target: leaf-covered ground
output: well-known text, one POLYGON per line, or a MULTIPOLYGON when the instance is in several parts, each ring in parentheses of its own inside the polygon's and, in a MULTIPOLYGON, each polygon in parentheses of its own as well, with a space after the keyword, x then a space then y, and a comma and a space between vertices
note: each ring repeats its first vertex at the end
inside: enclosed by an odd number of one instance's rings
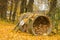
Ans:
POLYGON ((46 36, 34 36, 30 34, 21 32, 22 31, 18 31, 17 33, 13 30, 15 26, 15 24, 10 23, 2 21, 0 21, 0 40, 60 40, 60 35, 56 34, 58 35, 46 36))

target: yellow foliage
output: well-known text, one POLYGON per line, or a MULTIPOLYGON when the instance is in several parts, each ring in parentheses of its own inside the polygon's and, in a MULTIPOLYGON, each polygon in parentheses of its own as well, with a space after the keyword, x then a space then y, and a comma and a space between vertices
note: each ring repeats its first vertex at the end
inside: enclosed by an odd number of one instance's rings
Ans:
POLYGON ((60 36, 59 35, 47 36, 34 36, 30 34, 21 32, 22 31, 18 31, 17 33, 13 30, 15 26, 14 24, 5 22, 0 21, 0 40, 60 40, 60 36))

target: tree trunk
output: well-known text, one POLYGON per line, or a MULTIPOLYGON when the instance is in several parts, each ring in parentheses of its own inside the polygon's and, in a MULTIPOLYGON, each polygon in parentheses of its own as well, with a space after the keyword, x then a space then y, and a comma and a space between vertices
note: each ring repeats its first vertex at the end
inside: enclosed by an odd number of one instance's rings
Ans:
POLYGON ((14 22, 15 21, 16 13, 19 1, 20 0, 15 0, 15 4, 14 11, 12 17, 12 21, 14 22))
POLYGON ((27 12, 33 12, 33 6, 34 0, 29 0, 29 2, 27 6, 27 12))
POLYGON ((0 0, 0 5, 1 3, 0 7, 1 6, 0 11, 1 15, 0 13, 1 17, 1 18, 6 19, 6 17, 7 5, 8 0, 0 0))
POLYGON ((13 0, 11 0, 11 6, 10 13, 9 20, 11 20, 12 14, 13 9, 12 11, 13 8, 13 0))
POLYGON ((52 0, 50 3, 50 11, 54 10, 55 9, 57 4, 57 0, 52 0))
POLYGON ((27 0, 21 0, 20 10, 20 14, 26 12, 27 12, 26 6, 27 0))

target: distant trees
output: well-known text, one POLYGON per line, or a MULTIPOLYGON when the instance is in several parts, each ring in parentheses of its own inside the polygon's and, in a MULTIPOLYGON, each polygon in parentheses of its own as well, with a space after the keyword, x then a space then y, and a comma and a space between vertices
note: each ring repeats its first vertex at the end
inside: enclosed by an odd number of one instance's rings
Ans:
POLYGON ((20 9, 20 13, 28 12, 32 12, 33 10, 33 6, 34 0, 28 0, 30 1, 24 0, 0 0, 0 17, 4 19, 7 19, 7 13, 8 15, 7 11, 7 8, 9 4, 8 4, 10 1, 10 11, 9 16, 8 16, 9 20, 15 21, 16 13, 19 2, 21 2, 20 9), (28 4, 27 5, 27 3, 28 3, 28 4), (14 10, 13 11, 13 9, 14 9, 14 10), (13 13, 12 14, 12 12, 13 12, 13 13))
MULTIPOLYGON (((10 12, 8 18, 11 22, 11 20, 14 22, 16 18, 17 14, 16 16, 17 12, 18 5, 20 8, 20 13, 18 14, 21 14, 25 12, 33 12, 33 6, 34 0, 27 0, 29 1, 26 0, 0 0, 0 18, 3 19, 7 19, 7 10, 8 6, 7 8, 8 4, 9 6, 8 1, 10 1, 11 2, 10 7, 10 11, 9 9, 10 12), (21 2, 21 4, 18 3, 21 2), (13 12, 13 13, 12 14, 12 12, 13 12)), ((54 18, 53 14, 54 16, 55 14, 55 13, 51 11, 54 11, 57 3, 57 0, 52 0, 50 3, 50 11, 48 15, 51 15, 52 18, 54 18)))

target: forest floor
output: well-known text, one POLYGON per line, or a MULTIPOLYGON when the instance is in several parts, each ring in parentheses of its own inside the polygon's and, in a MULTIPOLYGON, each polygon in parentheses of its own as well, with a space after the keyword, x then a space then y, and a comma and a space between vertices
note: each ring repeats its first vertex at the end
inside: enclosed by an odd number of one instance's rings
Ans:
POLYGON ((15 24, 9 22, 8 24, 8 22, 0 21, 0 40, 60 40, 60 35, 56 34, 57 35, 47 36, 34 36, 30 34, 21 32, 22 31, 18 31, 17 33, 13 30, 15 26, 15 24))

